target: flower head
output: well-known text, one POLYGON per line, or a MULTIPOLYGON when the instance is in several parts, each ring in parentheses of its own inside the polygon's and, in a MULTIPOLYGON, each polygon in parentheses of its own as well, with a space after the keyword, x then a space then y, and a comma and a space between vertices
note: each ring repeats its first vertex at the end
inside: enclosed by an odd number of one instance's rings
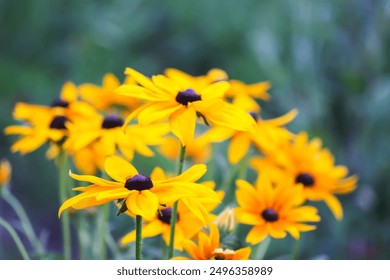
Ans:
POLYGON ((179 138, 183 146, 187 145, 193 140, 196 126, 196 122, 197 116, 201 116, 209 124, 227 127, 237 130, 244 131, 252 129, 254 125, 254 121, 242 110, 233 105, 223 101, 224 94, 229 88, 229 83, 224 81, 208 84, 194 80, 192 76, 187 75, 183 76, 174 75, 175 79, 162 75, 154 75, 151 80, 138 72, 128 67, 125 73, 133 78, 141 86, 127 85, 123 85, 116 90, 124 95, 141 99, 148 101, 146 104, 140 107, 127 118, 130 120, 136 116, 141 125, 146 125, 153 122, 162 121, 169 118, 171 132, 179 138))
POLYGON ((284 238, 288 232, 297 240, 300 236, 300 232, 313 230, 317 227, 313 225, 304 224, 307 222, 318 222, 320 218, 317 213, 317 209, 312 206, 302 206, 305 200, 303 194, 303 187, 299 186, 295 188, 290 185, 285 181, 276 182, 274 187, 270 179, 262 172, 259 177, 254 186, 243 180, 236 180, 238 188, 236 195, 239 206, 236 210, 237 220, 243 224, 253 225, 246 238, 247 242, 253 244, 259 243, 269 235, 277 239, 284 238))
POLYGON ((190 259, 199 260, 248 260, 250 255, 251 251, 250 247, 248 247, 236 250, 227 249, 222 247, 220 241, 220 236, 218 228, 215 224, 211 224, 209 234, 202 231, 198 234, 197 241, 198 239, 198 244, 190 240, 183 241, 183 246, 187 253, 189 254, 190 258, 184 257, 176 257, 173 259, 181 259, 186 260, 190 259))
MULTIPOLYGON (((195 183, 206 171, 206 166, 201 164, 193 166, 180 175, 175 177, 163 180, 154 179, 139 173, 131 164, 122 158, 117 156, 110 156, 105 161, 104 168, 106 172, 114 181, 106 180, 98 177, 86 175, 77 175, 70 172, 70 176, 77 180, 92 183, 89 186, 76 188, 74 190, 83 192, 64 202, 59 211, 59 216, 66 209, 70 207, 80 209, 103 204, 113 201, 118 200, 123 202, 122 206, 118 213, 122 213, 128 210, 133 215, 140 215, 146 220, 150 220, 154 218, 158 210, 161 205, 171 205, 176 201, 186 196, 191 196, 196 200, 193 190, 202 190, 202 192, 207 193, 209 201, 219 201, 218 196, 210 189, 200 184, 195 183)), ((202 220, 208 219, 200 215, 204 212, 193 207, 192 211, 202 220)))
POLYGON ((329 150, 322 148, 322 143, 320 139, 316 138, 309 141, 307 133, 301 132, 290 140, 292 141, 287 141, 277 149, 267 151, 265 158, 253 158, 251 161, 251 166, 258 171, 266 172, 274 179, 283 178, 303 187, 303 194, 305 199, 318 201, 321 200, 325 202, 331 210, 337 219, 342 219, 343 215, 342 205, 335 195, 338 194, 346 194, 351 192, 356 188, 357 180, 357 176, 353 176, 347 177, 348 173, 348 169, 344 166, 339 166, 335 165, 335 159, 329 150))
POLYGON ((3 158, 0 162, 0 187, 4 186, 10 181, 12 169, 10 164, 8 160, 4 159, 3 158))

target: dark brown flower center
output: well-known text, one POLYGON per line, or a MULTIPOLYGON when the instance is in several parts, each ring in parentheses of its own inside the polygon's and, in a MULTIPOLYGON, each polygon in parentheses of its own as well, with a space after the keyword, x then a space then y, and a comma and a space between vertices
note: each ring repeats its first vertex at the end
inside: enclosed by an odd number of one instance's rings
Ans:
POLYGON ((136 190, 140 191, 147 190, 151 189, 153 186, 151 179, 140 174, 138 174, 126 180, 125 184, 125 188, 126 188, 129 190, 136 190))
POLYGON ((313 176, 308 173, 299 173, 295 179, 295 183, 301 183, 306 187, 310 187, 314 185, 315 181, 313 177, 313 176))
MULTIPOLYGON (((166 208, 164 209, 159 211, 158 215, 158 219, 162 222, 166 224, 170 225, 171 221, 172 213, 172 208, 166 208)), ((177 214, 177 221, 179 221, 179 214, 177 214)))
POLYGON ((201 100, 201 96, 194 91, 194 90, 190 88, 179 92, 176 97, 176 101, 181 104, 187 106, 189 102, 192 102, 201 100))
POLYGON ((223 254, 217 254, 212 258, 215 260, 226 260, 226 256, 223 254))
POLYGON ((261 214, 262 217, 268 222, 273 222, 277 221, 279 217, 278 216, 277 212, 274 209, 270 208, 266 208, 261 214))
POLYGON ((69 105, 70 104, 66 101, 58 97, 55 99, 54 100, 51 105, 51 107, 60 107, 67 108, 69 105))
POLYGON ((248 113, 250 114, 249 115, 257 122, 258 120, 258 114, 252 111, 248 113))
POLYGON ((103 129, 110 129, 118 127, 121 127, 124 123, 122 119, 116 115, 115 114, 111 114, 106 116, 105 117, 101 125, 103 129))
POLYGON ((66 129, 65 123, 69 120, 64 116, 57 116, 55 117, 54 117, 50 124, 50 128, 53 129, 66 129))

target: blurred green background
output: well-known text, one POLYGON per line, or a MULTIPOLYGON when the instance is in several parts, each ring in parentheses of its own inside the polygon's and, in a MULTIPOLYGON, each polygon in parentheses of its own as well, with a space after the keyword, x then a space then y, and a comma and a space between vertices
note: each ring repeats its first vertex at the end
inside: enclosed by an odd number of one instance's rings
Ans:
MULTIPOLYGON (((240 79, 248 83, 266 80, 272 82, 272 101, 263 105, 265 116, 275 117, 295 107, 299 109, 300 114, 289 127, 294 132, 306 129, 311 136, 319 136, 336 156, 338 164, 347 165, 352 173, 357 173, 360 179, 357 191, 341 198, 346 215, 342 222, 335 221, 326 207, 319 207, 324 217, 317 231, 303 234, 300 258, 355 259, 390 259, 390 145, 390 1, 346 0, 313 1, 309 0, 265 1, 252 0, 146 1, 137 0, 95 1, 60 0, 26 1, 0 0, 0 129, 16 123, 12 118, 13 105, 19 101, 48 105, 59 92, 63 83, 69 79, 77 84, 88 82, 100 84, 102 76, 107 72, 112 72, 122 79, 125 67, 130 66, 148 75, 160 73, 166 68, 175 67, 194 75, 204 74, 211 68, 217 67, 226 70, 232 79, 240 79)), ((13 165, 12 191, 24 205, 36 229, 54 252, 61 249, 59 223, 57 216, 57 174, 53 163, 45 159, 45 148, 23 157, 9 152, 14 138, 0 134, 0 157, 7 157, 13 165)), ((4 230, 0 229, 0 259, 20 258, 14 244, 4 230)), ((291 239, 272 242, 267 258, 279 258, 291 251, 291 239)), ((11 220, 16 219, 7 206, 0 200, 0 215, 11 220)))

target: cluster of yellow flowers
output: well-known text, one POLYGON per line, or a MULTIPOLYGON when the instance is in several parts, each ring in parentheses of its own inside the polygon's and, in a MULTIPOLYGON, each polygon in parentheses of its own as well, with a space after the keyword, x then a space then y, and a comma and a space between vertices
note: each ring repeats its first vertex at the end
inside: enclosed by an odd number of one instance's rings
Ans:
MULTIPOLYGON (((185 250, 190 259, 250 259, 251 247, 264 241, 267 236, 277 239, 283 238, 288 234, 299 240, 301 232, 314 230, 320 218, 316 207, 307 205, 306 201, 324 201, 338 220, 343 216, 342 205, 335 195, 349 193, 356 188, 357 176, 348 176, 347 167, 335 165, 335 160, 330 151, 322 147, 321 139, 315 138, 310 140, 306 132, 294 134, 284 127, 298 115, 295 109, 275 119, 264 119, 258 102, 269 100, 270 83, 266 82, 247 84, 230 78, 223 70, 213 69, 203 76, 192 76, 176 69, 168 69, 162 74, 147 77, 133 69, 127 67, 125 80, 122 84, 113 74, 105 74, 102 85, 84 84, 77 86, 70 82, 65 83, 59 97, 54 100, 50 106, 43 106, 17 103, 14 112, 14 117, 25 124, 6 127, 5 133, 21 136, 11 147, 12 151, 24 154, 34 151, 47 142, 50 146, 46 154, 51 159, 63 154, 71 157, 79 174, 69 173, 72 178, 89 184, 73 189, 81 193, 65 200, 59 210, 59 216, 67 209, 82 209, 114 202, 118 208, 118 214, 125 213, 139 222, 138 227, 120 240, 123 245, 144 238, 161 235, 166 244, 180 251, 185 250), (207 171, 206 163, 215 156, 213 147, 228 140, 227 159, 232 166, 239 165, 252 167, 258 178, 251 184, 242 173, 240 178, 236 176, 233 188, 216 184, 212 181, 198 182, 207 171), (135 153, 145 157, 162 156, 169 159, 179 159, 179 171, 176 177, 166 175, 167 171, 157 167, 148 175, 138 171, 131 163, 135 153), (220 230, 233 231, 239 223, 252 226, 246 236, 247 248, 225 248, 220 237, 220 230), (219 214, 213 214, 217 206, 230 204, 224 200, 233 195, 236 201, 219 214), (184 159, 193 164, 183 172, 184 159)), ((184 253, 174 259, 185 259, 184 253)), ((233 176, 227 172, 223 176, 233 176)))

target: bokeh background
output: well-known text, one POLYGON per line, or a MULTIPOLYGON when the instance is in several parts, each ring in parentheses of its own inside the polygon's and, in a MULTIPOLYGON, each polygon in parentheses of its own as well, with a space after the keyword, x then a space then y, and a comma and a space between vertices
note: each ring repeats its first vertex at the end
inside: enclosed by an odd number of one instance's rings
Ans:
MULTIPOLYGON (((226 70, 231 77, 250 83, 267 80, 272 83, 272 100, 263 106, 265 116, 275 117, 295 107, 301 112, 288 128, 294 132, 305 130, 312 136, 319 136, 335 155, 339 164, 347 165, 352 173, 357 173, 360 178, 358 190, 351 194, 341 197, 346 216, 342 222, 336 222, 326 207, 319 206, 323 219, 315 232, 303 234, 299 259, 390 259, 390 101, 390 1, 348 0, 313 1, 309 0, 263 1, 253 0, 143 1, 139 0, 95 1, 61 0, 20 1, 0 0, 0 129, 16 122, 12 118, 13 105, 19 101, 48 105, 59 92, 63 83, 69 79, 77 84, 88 82, 100 84, 103 74, 112 72, 122 79, 125 67, 130 66, 148 75, 160 73, 166 68, 175 67, 194 75, 202 75, 215 66, 226 70)), ((61 249, 59 221, 57 217, 57 174, 53 162, 46 161, 44 148, 23 157, 10 152, 10 146, 15 139, 0 133, 0 157, 8 158, 13 166, 12 191, 26 208, 35 228, 53 252, 61 249)), ((0 259, 20 258, 13 242, 4 230, 0 228, 0 259)), ((282 258, 285 253, 291 251, 291 239, 271 243, 267 258, 282 258)), ((12 221, 15 217, 6 204, 0 200, 0 215, 12 221)))

